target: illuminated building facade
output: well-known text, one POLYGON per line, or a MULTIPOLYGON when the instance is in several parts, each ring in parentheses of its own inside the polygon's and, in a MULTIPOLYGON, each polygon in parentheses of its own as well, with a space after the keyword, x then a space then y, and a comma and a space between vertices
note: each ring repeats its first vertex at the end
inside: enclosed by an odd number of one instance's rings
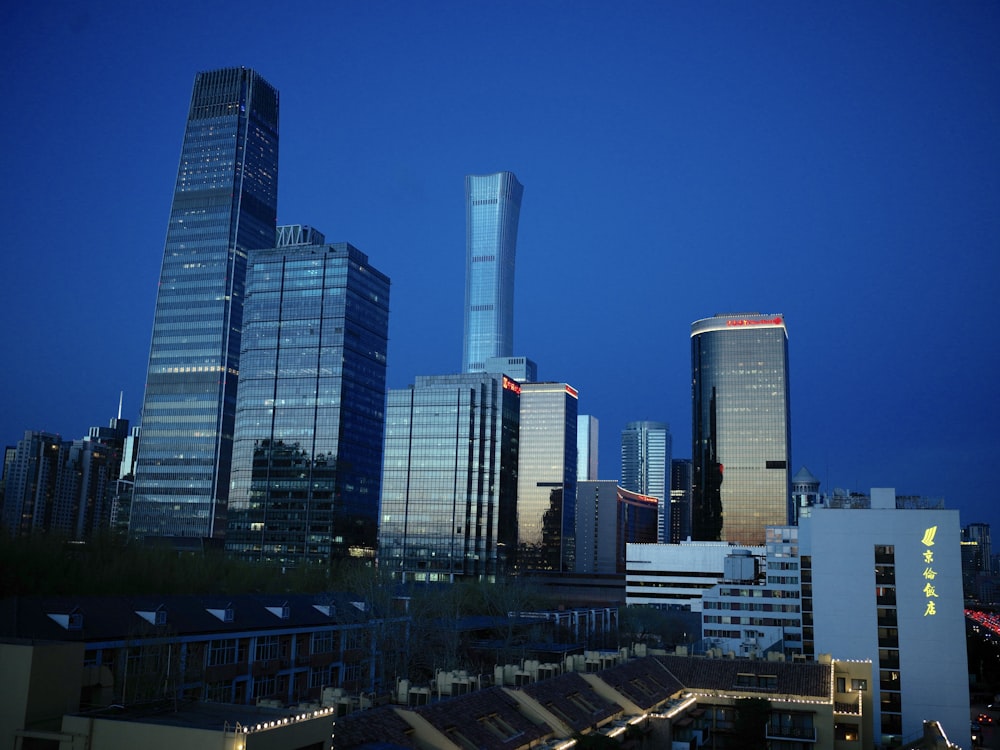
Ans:
POLYGON ((275 245, 278 151, 278 92, 255 72, 245 68, 229 68, 196 75, 169 220, 155 310, 129 530, 132 537, 161 536, 223 537, 225 531, 240 355, 244 290, 248 251, 275 245))
POLYGON ((379 564, 400 579, 433 582, 464 578, 489 579, 507 572, 508 558, 517 541, 517 491, 520 384, 505 375, 480 373, 418 377, 410 388, 388 390, 379 530, 379 564))
POLYGON ((623 488, 643 495, 656 497, 658 502, 658 542, 669 541, 670 485, 671 480, 672 440, 668 424, 654 421, 637 421, 628 423, 621 436, 621 484, 623 488))
POLYGON ((599 479, 598 468, 599 423, 597 418, 591 415, 578 415, 577 424, 577 481, 595 481, 599 479))
POLYGON ((842 659, 871 659, 874 678, 870 684, 854 688, 872 691, 875 710, 875 742, 886 748, 920 735, 924 720, 938 720, 951 740, 969 748, 969 689, 961 566, 959 513, 955 510, 897 509, 893 489, 874 489, 871 509, 813 508, 810 516, 800 520, 799 533, 802 573, 803 649, 808 656, 831 653, 842 659))
POLYGON ((578 395, 576 390, 565 383, 522 383, 520 395, 520 427, 517 496, 518 539, 516 565, 518 571, 570 572, 574 569, 577 466, 577 433, 578 395))
POLYGON ((468 175, 465 182, 467 266, 465 296, 463 372, 481 372, 485 370, 487 359, 494 357, 509 357, 513 355, 513 325, 514 279, 516 242, 523 187, 511 171, 485 175, 468 175))
POLYGON ((671 474, 670 497, 671 504, 670 515, 670 535, 666 542, 674 544, 691 537, 692 480, 693 468, 691 459, 671 459, 671 474))
POLYGON ((287 565, 326 563, 348 557, 374 558, 381 474, 390 280, 370 265, 366 255, 347 243, 326 244, 322 235, 306 226, 278 227, 279 247, 251 252, 243 327, 240 384, 237 402, 226 550, 241 559, 287 565))
POLYGON ((782 315, 723 314, 691 324, 693 420, 693 474, 692 535, 695 540, 714 540, 763 545, 766 525, 787 525, 792 517, 790 506, 790 428, 787 333, 782 315))

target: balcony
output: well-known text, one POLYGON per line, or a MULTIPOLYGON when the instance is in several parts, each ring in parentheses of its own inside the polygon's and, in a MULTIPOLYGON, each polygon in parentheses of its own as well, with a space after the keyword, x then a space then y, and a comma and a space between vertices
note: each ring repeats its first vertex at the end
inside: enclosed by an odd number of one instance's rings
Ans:
POLYGON ((815 743, 817 739, 816 729, 812 726, 768 723, 766 731, 766 738, 769 740, 794 740, 802 742, 811 742, 815 743))

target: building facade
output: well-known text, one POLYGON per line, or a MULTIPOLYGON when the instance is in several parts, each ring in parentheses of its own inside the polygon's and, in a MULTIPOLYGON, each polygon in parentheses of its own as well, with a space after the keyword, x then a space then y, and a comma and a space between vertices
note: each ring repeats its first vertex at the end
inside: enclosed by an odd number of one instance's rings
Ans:
POLYGON ((471 374, 418 376, 410 388, 388 390, 379 530, 379 564, 398 579, 445 583, 460 578, 489 579, 508 573, 508 563, 517 542, 517 472, 521 385, 505 375, 471 374))
POLYGON ((963 747, 969 747, 969 691, 961 572, 959 512, 954 510, 896 509, 892 490, 872 490, 872 509, 814 508, 810 517, 803 519, 799 527, 802 568, 803 640, 807 655, 826 653, 845 659, 872 660, 873 680, 862 688, 873 692, 876 744, 890 746, 920 735, 924 720, 939 721, 949 737, 963 747))
POLYGON ((693 421, 693 484, 692 537, 697 540, 721 540, 746 544, 763 544, 766 525, 787 525, 792 517, 790 506, 790 428, 787 333, 782 315, 723 314, 691 324, 693 421))
POLYGON ((169 220, 155 310, 129 530, 133 537, 162 536, 222 537, 228 497, 240 354, 244 290, 248 251, 275 245, 278 151, 278 92, 255 72, 241 67, 199 73, 195 79, 169 220))
POLYGON ((522 383, 520 394, 520 421, 517 490, 518 543, 515 566, 518 571, 571 572, 574 568, 577 471, 577 438, 578 394, 574 388, 565 383, 522 383))
POLYGON ((577 482, 576 543, 575 572, 580 574, 623 575, 626 570, 626 550, 628 544, 656 544, 658 503, 656 498, 645 496, 623 489, 613 480, 585 481, 577 482))
POLYGON ((287 565, 329 563, 332 559, 355 557, 374 559, 381 476, 390 280, 371 265, 366 255, 347 243, 326 244, 320 232, 296 225, 278 229, 279 247, 251 252, 247 282, 241 357, 241 382, 237 402, 226 550, 241 559, 287 565))
POLYGON ((467 269, 466 276, 464 326, 463 372, 483 372, 486 368, 486 360, 492 357, 509 357, 513 355, 513 325, 514 279, 516 242, 523 187, 511 171, 485 175, 468 175, 465 180, 467 269))
POLYGON ((664 542, 669 540, 670 483, 671 479, 672 441, 668 423, 652 421, 637 421, 628 423, 621 437, 621 484, 623 488, 643 495, 656 497, 658 501, 658 542, 664 542))
POLYGON ((674 544, 686 539, 690 539, 692 534, 691 529, 692 502, 693 490, 693 468, 691 459, 672 459, 671 464, 671 474, 670 497, 671 501, 670 520, 670 538, 664 541, 674 544))
POLYGON ((626 551, 626 604, 651 606, 662 609, 685 609, 695 612, 702 612, 702 597, 714 586, 722 582, 725 574, 725 560, 738 548, 746 551, 759 560, 763 560, 765 553, 764 546, 739 547, 726 542, 700 542, 684 541, 679 544, 628 544, 626 551))
POLYGON ((595 481, 599 479, 598 464, 599 423, 596 417, 589 415, 578 415, 577 426, 577 481, 595 481))

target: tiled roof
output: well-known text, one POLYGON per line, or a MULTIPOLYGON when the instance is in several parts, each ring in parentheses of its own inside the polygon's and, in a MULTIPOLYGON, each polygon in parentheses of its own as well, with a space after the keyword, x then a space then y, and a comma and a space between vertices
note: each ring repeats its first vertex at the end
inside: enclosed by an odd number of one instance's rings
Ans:
POLYGON ((180 636, 237 633, 295 627, 320 627, 335 624, 354 624, 367 622, 368 616, 352 604, 353 596, 339 592, 319 595, 291 594, 286 595, 176 596, 16 597, 0 599, 0 637, 63 641, 100 642, 116 641, 154 632, 157 626, 153 614, 159 610, 165 631, 180 636), (228 622, 214 613, 230 608, 233 619, 228 622), (75 613, 77 627, 66 627, 67 616, 75 613), (279 612, 284 605, 288 607, 289 619, 282 619, 279 612))
POLYGON ((774 662, 757 660, 712 658, 683 656, 658 656, 649 658, 654 659, 688 689, 694 690, 698 689, 786 695, 820 698, 831 698, 831 665, 812 662, 774 662), (753 686, 751 676, 759 678, 760 687, 753 686))
POLYGON ((405 720, 398 715, 392 707, 386 706, 356 713, 337 719, 333 731, 335 748, 353 748, 372 747, 377 745, 410 748, 418 747, 412 736, 413 731, 405 720))
POLYGON ((597 676, 603 681, 628 698, 631 702, 644 709, 649 710, 666 700, 686 686, 652 657, 647 657, 631 661, 598 672, 597 676))
POLYGON ((607 700, 596 693, 588 682, 576 673, 566 673, 549 679, 530 684, 522 688, 524 692, 544 707, 549 708, 560 720, 567 721, 574 733, 588 729, 621 712, 621 707, 607 700))
POLYGON ((522 713, 516 701, 499 687, 493 687, 418 708, 417 713, 460 746, 465 746, 469 743, 480 750, 510 750, 526 746, 551 734, 553 730, 545 724, 535 724, 522 713), (457 737, 457 731, 468 743, 457 737))

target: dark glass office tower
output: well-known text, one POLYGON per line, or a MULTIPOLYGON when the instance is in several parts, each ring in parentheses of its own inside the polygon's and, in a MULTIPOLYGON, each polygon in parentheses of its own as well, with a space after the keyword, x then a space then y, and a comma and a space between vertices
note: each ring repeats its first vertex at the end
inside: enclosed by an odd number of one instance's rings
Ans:
POLYGON ((194 84, 166 238, 154 318, 129 533, 136 538, 155 535, 217 537, 224 536, 240 353, 244 289, 248 251, 275 246, 278 150, 278 92, 251 69, 231 68, 197 74, 194 84))
POLYGON ((370 265, 366 255, 347 243, 326 244, 320 233, 298 225, 278 228, 279 247, 251 252, 248 276, 226 542, 226 550, 241 559, 287 565, 311 564, 352 557, 374 560, 382 460, 390 280, 370 265))
POLYGON ((472 373, 454 375, 418 376, 413 387, 388 391, 379 535, 379 564, 398 578, 426 582, 449 582, 462 578, 486 580, 506 574, 517 537, 517 493, 520 384, 503 374, 472 373))
POLYGON ((669 542, 670 512, 670 465, 672 458, 672 438, 668 423, 652 421, 628 422, 621 436, 621 485, 624 489, 644 495, 656 497, 658 501, 658 542, 669 542))
POLYGON ((465 297, 463 372, 483 372, 486 368, 487 360, 494 357, 509 357, 513 355, 513 318, 515 251, 523 187, 511 171, 486 175, 470 175, 466 177, 467 249, 467 267, 465 297))
POLYGON ((788 525, 790 517, 790 427, 787 332, 781 315, 723 314, 692 323, 693 471, 692 535, 694 540, 722 540, 743 544, 764 545, 766 525, 788 525))

